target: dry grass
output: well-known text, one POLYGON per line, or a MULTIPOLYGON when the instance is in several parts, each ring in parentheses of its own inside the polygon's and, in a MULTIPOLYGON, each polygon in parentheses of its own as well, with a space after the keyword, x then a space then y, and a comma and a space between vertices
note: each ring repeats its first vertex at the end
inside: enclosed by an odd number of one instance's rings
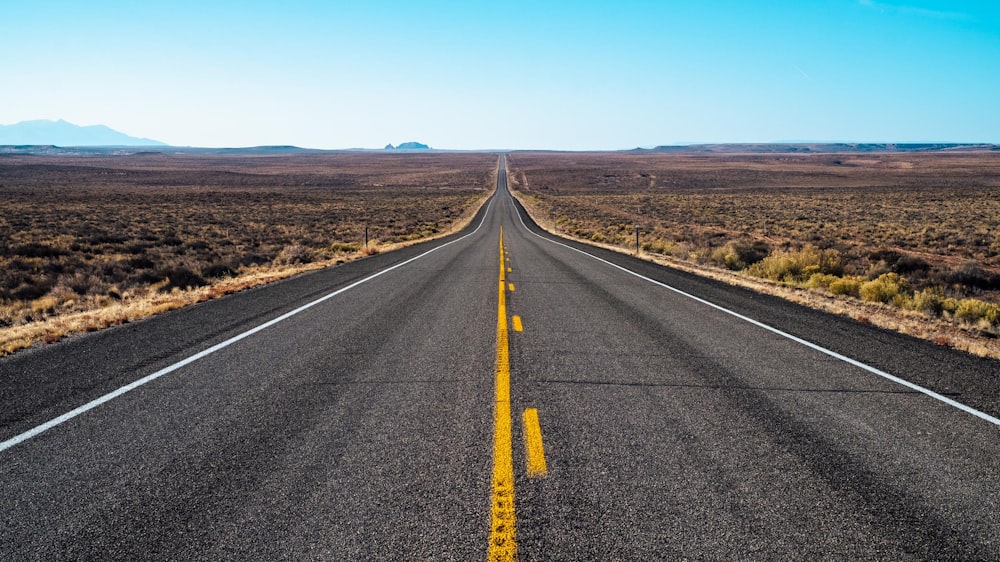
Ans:
POLYGON ((634 225, 640 225, 642 256, 711 276, 976 353, 999 358, 1000 240, 996 235, 1000 210, 1000 153, 841 155, 753 155, 619 154, 516 154, 509 158, 510 187, 545 229, 595 244, 634 253, 634 225))
POLYGON ((54 342, 70 334, 117 325, 270 282, 306 271, 330 266, 448 234, 466 225, 495 185, 496 157, 485 154, 414 154, 399 155, 346 153, 288 157, 149 156, 70 158, 0 158, 0 302, 0 356, 40 341, 54 342), (365 226, 371 238, 364 247, 365 226))

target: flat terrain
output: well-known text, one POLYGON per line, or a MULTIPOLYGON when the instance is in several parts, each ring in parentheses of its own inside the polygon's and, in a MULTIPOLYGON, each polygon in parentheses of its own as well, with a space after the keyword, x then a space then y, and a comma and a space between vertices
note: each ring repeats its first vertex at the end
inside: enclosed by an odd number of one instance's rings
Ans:
POLYGON ((540 231, 510 197, 501 173, 498 194, 463 233, 341 265, 0 359, 0 557, 4 560, 473 560, 487 557, 499 459, 511 459, 514 539, 519 560, 843 559, 856 560, 992 560, 1000 558, 1000 462, 996 454, 1000 408, 997 363, 598 248, 561 240, 540 231), (538 411, 547 467, 544 479, 528 476, 522 415, 529 407, 538 411), (89 409, 39 433, 26 433, 83 405, 89 409), (976 410, 962 410, 920 389, 929 389, 976 410), (502 380, 502 349, 508 352, 509 380, 502 380), (99 403, 92 402, 137 382, 137 387, 99 403), (880 370, 920 386, 906 386, 884 378, 880 370))
POLYGON ((0 156, 0 330, 133 301, 152 300, 172 291, 215 284, 222 280, 311 263, 345 261, 365 251, 365 228, 370 232, 368 254, 393 244, 443 234, 472 212, 493 187, 496 157, 488 154, 397 154, 348 152, 270 156, 137 154, 128 156, 0 156))
POLYGON ((634 224, 642 226, 644 241, 657 237, 677 245, 689 244, 689 251, 704 251, 741 237, 766 241, 775 247, 810 242, 825 247, 836 247, 862 260, 879 251, 911 252, 943 267, 974 261, 988 269, 1000 269, 1000 237, 996 236, 1000 211, 1000 153, 760 155, 515 154, 510 157, 513 187, 549 203, 551 216, 575 235, 596 234, 624 243, 630 240, 634 224))
POLYGON ((648 255, 663 255, 695 264, 723 268, 789 285, 886 305, 902 312, 949 321, 990 338, 997 335, 1000 322, 1000 184, 1000 152, 979 152, 807 154, 670 154, 640 153, 566 154, 516 153, 509 158, 512 184, 539 220, 558 232, 596 242, 635 249, 635 226, 639 226, 641 250, 648 255))

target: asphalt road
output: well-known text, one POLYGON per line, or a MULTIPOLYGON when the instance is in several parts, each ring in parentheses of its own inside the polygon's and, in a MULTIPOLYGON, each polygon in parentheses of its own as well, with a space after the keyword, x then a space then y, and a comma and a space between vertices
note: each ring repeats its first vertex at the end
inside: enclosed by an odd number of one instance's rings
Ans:
POLYGON ((488 556, 497 457, 506 449, 513 465, 516 551, 521 560, 677 560, 681 559, 1000 560, 1000 429, 987 417, 1000 415, 999 364, 619 255, 562 241, 538 232, 508 195, 502 173, 498 193, 466 231, 447 239, 324 270, 139 322, 0 359, 0 560, 476 560, 488 556), (522 414, 537 408, 547 474, 529 478, 522 414), (872 371, 889 373, 976 410, 972 414, 872 371), (509 402, 498 398, 502 338, 509 367, 509 402), (509 440, 500 440, 502 403, 510 406, 509 440), (36 428, 82 406, 85 410, 35 435, 36 428), (94 402, 138 380, 143 384, 94 406, 94 402), (498 297, 501 227, 506 268, 498 297))

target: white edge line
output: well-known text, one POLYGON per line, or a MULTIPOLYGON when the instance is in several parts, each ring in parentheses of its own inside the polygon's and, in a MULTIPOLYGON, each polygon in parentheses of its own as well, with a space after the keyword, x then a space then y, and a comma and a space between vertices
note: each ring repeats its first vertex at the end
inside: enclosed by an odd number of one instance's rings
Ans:
POLYGON ((229 346, 237 342, 300 313, 312 307, 380 276, 476 234, 482 227, 496 198, 494 195, 487 205, 480 223, 471 233, 436 247, 423 253, 361 279, 244 332, 124 386, 102 396, 7 440, 0 443, 0 452, 19 444, 137 388, 229 346))
POLYGON ((727 314, 831 357, 859 368, 920 393, 970 414, 995 425, 1000 427, 1000 419, 961 403, 928 389, 871 366, 748 317, 701 298, 598 257, 584 251, 540 235, 527 227, 520 213, 515 206, 517 216, 523 228, 530 233, 541 239, 584 255, 658 286, 727 314))

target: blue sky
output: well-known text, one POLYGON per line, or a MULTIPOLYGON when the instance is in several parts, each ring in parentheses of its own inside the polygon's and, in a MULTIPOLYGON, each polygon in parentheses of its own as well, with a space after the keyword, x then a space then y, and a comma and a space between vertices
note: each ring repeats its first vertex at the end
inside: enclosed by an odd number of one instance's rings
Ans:
POLYGON ((351 2, 290 0, 225 2, 176 0, 167 2, 33 0, 0 6, 0 125, 32 119, 64 119, 80 125, 103 124, 132 135, 189 146, 241 146, 287 144, 317 148, 378 147, 413 140, 448 149, 615 149, 692 142, 763 142, 796 140, 886 142, 1000 142, 1000 1, 867 0, 538 2, 401 1, 351 2))

